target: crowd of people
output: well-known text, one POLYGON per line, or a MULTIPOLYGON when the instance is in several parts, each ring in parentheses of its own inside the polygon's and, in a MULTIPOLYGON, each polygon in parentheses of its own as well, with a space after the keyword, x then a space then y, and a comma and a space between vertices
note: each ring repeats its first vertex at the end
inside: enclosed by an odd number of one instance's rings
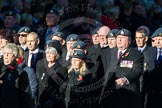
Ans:
POLYGON ((20 0, 1 0, 0 3, 0 104, 1 108, 120 108, 161 108, 162 106, 162 52, 162 29, 161 25, 162 11, 162 4, 161 0, 155 0, 151 7, 145 7, 144 2, 136 0, 105 0, 105 2, 101 2, 100 0, 78 0, 20 0))

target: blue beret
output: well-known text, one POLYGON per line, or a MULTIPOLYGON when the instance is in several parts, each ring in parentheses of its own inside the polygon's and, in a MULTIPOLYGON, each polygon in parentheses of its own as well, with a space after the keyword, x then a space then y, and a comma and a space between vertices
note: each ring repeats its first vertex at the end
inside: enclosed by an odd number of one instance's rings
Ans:
POLYGON ((131 32, 127 29, 122 29, 117 33, 117 37, 119 35, 127 36, 125 37, 131 37, 131 32))
POLYGON ((54 36, 62 37, 61 38, 65 39, 65 37, 64 33, 60 32, 56 32, 52 34, 52 38, 54 36))
POLYGON ((91 35, 97 34, 97 31, 101 28, 99 27, 96 28, 91 31, 91 35))
POLYGON ((79 50, 74 50, 74 52, 72 56, 72 58, 79 58, 85 60, 86 59, 86 55, 83 51, 79 50))
POLYGON ((68 37, 66 38, 66 42, 69 41, 79 41, 80 39, 78 35, 76 34, 72 34, 68 35, 68 37))
POLYGON ((73 44, 72 48, 75 49, 75 48, 78 49, 85 49, 86 48, 86 44, 82 41, 77 41, 73 44))
POLYGON ((119 32, 119 29, 113 29, 109 31, 107 35, 108 38, 115 37, 116 37, 118 32, 119 32))
POLYGON ((18 32, 18 34, 22 32, 30 33, 31 31, 31 29, 29 27, 25 26, 23 27, 22 27, 18 30, 17 34, 18 32))
POLYGON ((158 30, 157 28, 153 34, 152 34, 151 38, 157 37, 160 36, 162 37, 162 28, 158 28, 158 30))

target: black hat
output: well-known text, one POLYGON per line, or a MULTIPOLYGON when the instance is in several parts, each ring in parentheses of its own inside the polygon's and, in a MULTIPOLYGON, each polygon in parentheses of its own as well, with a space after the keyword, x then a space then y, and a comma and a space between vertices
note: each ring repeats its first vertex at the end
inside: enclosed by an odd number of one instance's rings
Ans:
POLYGON ((64 33, 60 32, 57 32, 53 33, 51 37, 56 36, 60 37, 64 39, 65 39, 65 37, 64 33))
POLYGON ((54 47, 61 56, 62 52, 62 47, 59 41, 57 40, 48 40, 47 43, 47 45, 45 46, 50 47, 54 47))
POLYGON ((131 37, 131 32, 127 29, 122 29, 117 33, 117 37, 119 35, 127 36, 125 37, 131 37))
POLYGON ((6 12, 5 12, 4 16, 12 16, 16 18, 16 12, 15 12, 11 10, 6 12))
POLYGON ((151 38, 158 37, 158 36, 162 37, 162 28, 157 28, 159 29, 155 29, 157 30, 152 34, 151 38))
POLYGON ((55 9, 50 9, 46 11, 46 14, 50 13, 51 14, 55 14, 56 16, 60 16, 59 11, 55 9))
POLYGON ((109 31, 107 35, 108 38, 115 37, 116 37, 118 32, 119 32, 119 29, 113 29, 109 31))
POLYGON ((97 31, 101 28, 99 27, 96 28, 91 31, 91 35, 97 34, 97 31))
POLYGON ((76 34, 72 34, 68 35, 68 37, 66 38, 66 42, 69 41, 79 41, 80 39, 78 35, 76 34))
POLYGON ((30 33, 31 31, 31 29, 29 27, 25 26, 23 27, 22 27, 18 30, 17 34, 21 33, 22 32, 30 33))
POLYGON ((78 49, 85 49, 86 48, 86 44, 82 41, 77 41, 73 44, 72 48, 75 49, 75 48, 78 49))
POLYGON ((74 50, 74 52, 72 56, 72 58, 78 58, 86 60, 84 59, 86 59, 86 55, 83 51, 79 50, 74 50))

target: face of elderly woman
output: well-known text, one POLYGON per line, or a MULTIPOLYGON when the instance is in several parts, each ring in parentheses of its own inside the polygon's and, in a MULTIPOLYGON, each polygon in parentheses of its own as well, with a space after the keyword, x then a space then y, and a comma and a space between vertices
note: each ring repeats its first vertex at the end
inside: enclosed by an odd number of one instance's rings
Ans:
POLYGON ((46 58, 48 62, 52 62, 52 63, 56 61, 56 54, 50 51, 49 51, 47 52, 46 53, 46 58))
POLYGON ((71 64, 73 69, 77 69, 76 70, 81 68, 81 67, 83 63, 83 61, 81 59, 77 58, 72 58, 71 64))
POLYGON ((15 55, 13 54, 13 50, 8 48, 6 48, 5 50, 4 48, 3 55, 4 64, 7 65, 11 64, 14 60, 15 59, 15 55))

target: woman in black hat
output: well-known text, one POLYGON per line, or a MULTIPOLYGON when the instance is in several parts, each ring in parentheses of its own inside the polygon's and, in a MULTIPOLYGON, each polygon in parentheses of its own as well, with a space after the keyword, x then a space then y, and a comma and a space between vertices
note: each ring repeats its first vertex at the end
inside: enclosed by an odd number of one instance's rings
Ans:
POLYGON ((93 78, 91 72, 87 69, 85 59, 86 61, 86 57, 84 52, 80 50, 74 50, 74 53, 71 59, 71 65, 68 71, 68 76, 67 85, 65 93, 65 98, 66 108, 75 108, 73 107, 80 108, 89 108, 91 107, 92 99, 90 95, 91 95, 92 89, 93 78))

